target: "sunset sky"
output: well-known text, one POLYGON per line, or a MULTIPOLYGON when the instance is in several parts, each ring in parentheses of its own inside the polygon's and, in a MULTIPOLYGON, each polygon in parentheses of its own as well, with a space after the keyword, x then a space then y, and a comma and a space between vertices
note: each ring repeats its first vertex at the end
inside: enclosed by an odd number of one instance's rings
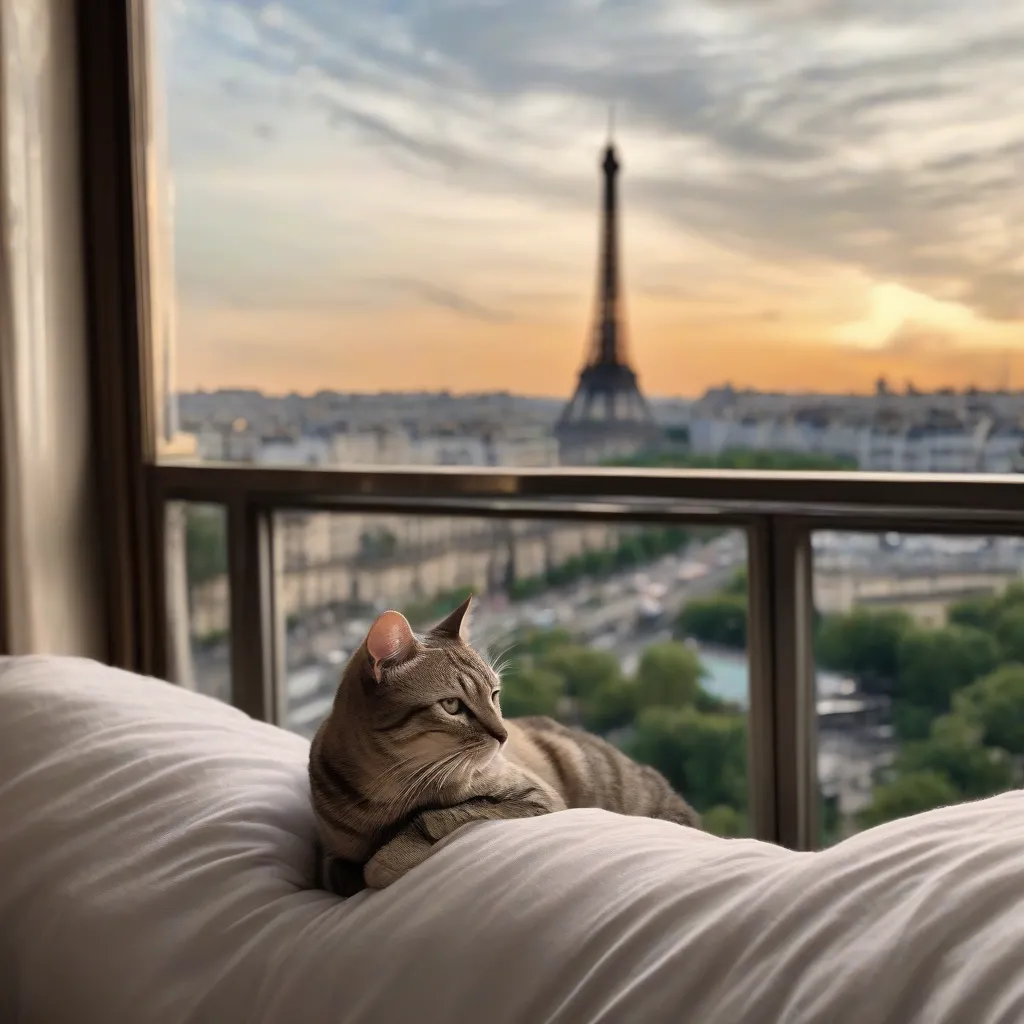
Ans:
POLYGON ((177 385, 180 389, 255 386, 267 391, 451 389, 563 395, 571 390, 590 335, 597 261, 600 150, 612 101, 622 164, 624 288, 630 355, 646 392, 692 396, 723 382, 766 389, 868 390, 881 372, 898 388, 910 377, 918 387, 1024 385, 1024 5, 1003 0, 336 0, 285 1, 153 0, 173 177, 178 301, 177 385))

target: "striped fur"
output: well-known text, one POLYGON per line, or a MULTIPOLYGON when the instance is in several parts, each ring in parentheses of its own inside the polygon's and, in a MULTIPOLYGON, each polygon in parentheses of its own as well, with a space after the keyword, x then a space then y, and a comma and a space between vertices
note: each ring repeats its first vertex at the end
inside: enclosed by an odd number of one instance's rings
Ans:
POLYGON ((558 792, 568 807, 598 807, 622 814, 664 819, 692 827, 700 827, 700 817, 659 772, 649 766, 637 763, 608 741, 579 729, 571 728, 547 717, 527 717, 505 721, 510 736, 505 754, 508 760, 533 772, 558 792))
POLYGON ((399 612, 387 612, 379 618, 345 668, 331 711, 311 745, 309 773, 313 804, 324 849, 330 887, 344 895, 358 888, 359 865, 367 886, 386 887, 427 856, 433 845, 462 825, 483 819, 534 816, 570 807, 599 806, 620 813, 657 817, 699 827, 698 816, 655 770, 632 761, 606 741, 545 718, 502 719, 497 674, 462 637, 468 601, 425 636, 417 638, 399 612))

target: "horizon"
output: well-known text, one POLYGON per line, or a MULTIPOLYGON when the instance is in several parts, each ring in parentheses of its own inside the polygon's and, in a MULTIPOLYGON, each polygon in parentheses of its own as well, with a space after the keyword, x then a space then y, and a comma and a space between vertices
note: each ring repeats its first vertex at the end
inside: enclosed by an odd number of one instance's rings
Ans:
MULTIPOLYGON (((214 388, 177 389, 175 395, 212 395, 221 392, 257 393, 267 399, 282 399, 290 397, 313 398, 320 394, 335 394, 341 396, 376 397, 392 396, 401 397, 446 397, 458 400, 504 395, 510 398, 537 401, 566 403, 567 395, 518 392, 502 388, 490 390, 458 391, 447 388, 418 388, 387 390, 352 390, 323 387, 308 391, 269 391, 254 385, 233 384, 214 388)), ((725 381, 711 386, 699 395, 668 394, 643 391, 647 400, 655 402, 697 402, 710 391, 732 390, 735 394, 753 393, 784 397, 870 398, 877 394, 876 389, 861 391, 790 390, 782 391, 736 386, 725 381)), ((989 388, 967 384, 958 388, 950 387, 926 390, 916 388, 911 392, 891 387, 887 393, 891 397, 907 396, 926 397, 945 393, 964 394, 972 392, 982 394, 1024 394, 1024 388, 989 388)))
POLYGON ((1024 41, 1024 12, 987 0, 978 19, 948 0, 895 11, 882 0, 643 0, 628 9, 608 0, 582 8, 522 0, 395 0, 387 5, 355 0, 339 8, 325 0, 153 0, 158 6, 156 49, 167 111, 177 289, 176 390, 236 388, 240 371, 261 390, 530 392, 542 378, 551 397, 569 397, 588 348, 595 302, 601 153, 614 100, 621 180, 624 331, 631 362, 646 395, 691 398, 722 382, 766 392, 868 393, 882 375, 892 388, 1001 390, 1024 378, 1024 196, 1017 161, 1024 148, 1024 83, 1016 59, 1024 41))

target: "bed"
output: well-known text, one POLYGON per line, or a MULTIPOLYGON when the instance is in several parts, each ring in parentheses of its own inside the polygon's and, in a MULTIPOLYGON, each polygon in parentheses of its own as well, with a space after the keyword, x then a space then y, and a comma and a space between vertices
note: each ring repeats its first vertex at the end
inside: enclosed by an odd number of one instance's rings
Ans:
POLYGON ((728 1022, 986 1024, 1024 1021, 1024 797, 1017 792, 892 823, 818 853, 796 853, 753 840, 725 840, 672 824, 590 810, 470 826, 446 840, 427 861, 384 892, 365 891, 345 901, 317 888, 314 828, 305 771, 307 742, 202 696, 83 660, 36 657, 0 660, 0 1020, 31 1024, 179 1024, 183 1022, 488 1024, 728 1022))

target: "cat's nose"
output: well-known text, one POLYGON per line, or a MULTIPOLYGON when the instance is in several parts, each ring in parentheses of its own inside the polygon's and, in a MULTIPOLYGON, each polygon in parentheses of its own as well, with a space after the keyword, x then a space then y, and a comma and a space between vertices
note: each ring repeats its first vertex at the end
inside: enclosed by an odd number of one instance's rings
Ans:
POLYGON ((507 730, 500 725, 488 727, 489 734, 498 741, 499 745, 504 745, 508 738, 507 730))

